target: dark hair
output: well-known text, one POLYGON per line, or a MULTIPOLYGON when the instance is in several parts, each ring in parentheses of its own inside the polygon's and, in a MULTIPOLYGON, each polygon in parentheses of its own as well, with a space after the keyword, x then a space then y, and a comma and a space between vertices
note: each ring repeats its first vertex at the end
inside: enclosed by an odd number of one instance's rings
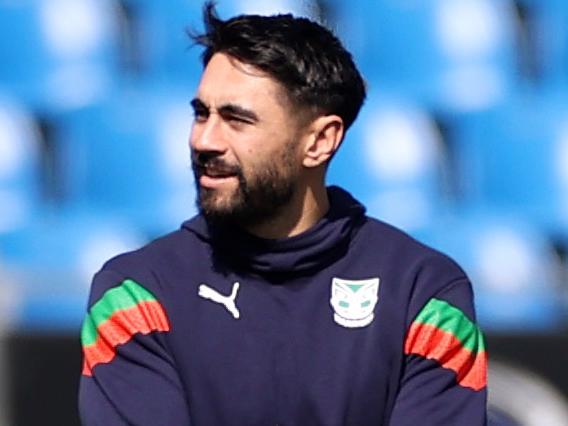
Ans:
POLYGON ((224 53, 242 62, 256 67, 262 70, 284 86, 290 99, 295 106, 306 107, 318 114, 336 114, 342 118, 346 130, 353 123, 365 99, 365 86, 362 78, 353 61, 351 55, 328 29, 306 18, 293 16, 289 14, 268 16, 250 15, 240 15, 225 21, 220 19, 216 13, 214 1, 206 1, 203 11, 205 28, 205 34, 188 33, 196 44, 204 46, 205 50, 201 56, 205 67, 215 53, 224 53))

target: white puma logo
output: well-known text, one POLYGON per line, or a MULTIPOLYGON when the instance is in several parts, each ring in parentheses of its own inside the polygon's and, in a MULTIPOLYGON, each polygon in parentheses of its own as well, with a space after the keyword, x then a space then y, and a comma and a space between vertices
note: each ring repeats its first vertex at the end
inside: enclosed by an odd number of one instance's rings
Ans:
POLYGON ((230 296, 225 296, 221 294, 215 290, 204 284, 201 284, 199 287, 198 295, 213 302, 223 304, 228 311, 232 314, 235 319, 239 319, 240 313, 236 306, 235 301, 240 284, 236 281, 233 285, 232 291, 230 296))

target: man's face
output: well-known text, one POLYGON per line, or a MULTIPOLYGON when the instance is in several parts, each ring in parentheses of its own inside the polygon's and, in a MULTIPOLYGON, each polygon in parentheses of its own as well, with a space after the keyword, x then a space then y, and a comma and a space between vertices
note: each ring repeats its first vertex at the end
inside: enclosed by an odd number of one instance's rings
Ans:
POLYGON ((198 196, 197 203, 201 212, 210 220, 229 220, 246 226, 264 221, 275 216, 292 200, 301 177, 302 161, 300 143, 304 126, 293 112, 279 84, 261 71, 252 66, 243 64, 224 54, 219 53, 214 55, 205 69, 195 98, 192 102, 195 118, 190 139, 194 172, 198 196))

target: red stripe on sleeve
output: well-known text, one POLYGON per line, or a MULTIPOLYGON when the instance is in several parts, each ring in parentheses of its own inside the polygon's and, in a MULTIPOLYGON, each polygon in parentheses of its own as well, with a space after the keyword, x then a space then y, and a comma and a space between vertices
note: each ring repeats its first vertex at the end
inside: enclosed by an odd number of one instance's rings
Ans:
POLYGON ((92 369, 98 364, 111 362, 114 358, 116 354, 116 347, 129 341, 137 333, 144 334, 148 334, 154 331, 170 331, 170 325, 164 310, 160 303, 155 301, 144 301, 131 308, 117 311, 106 321, 98 326, 97 330, 98 336, 95 343, 83 348, 84 356, 83 374, 87 376, 92 376, 92 369))
POLYGON ((405 353, 419 355, 429 359, 433 359, 440 363, 442 367, 454 371, 457 375, 457 382, 462 386, 471 388, 477 391, 482 389, 486 386, 487 366, 487 356, 485 351, 473 352, 468 349, 464 348, 460 340, 450 333, 428 324, 415 323, 411 326, 405 342, 405 353))

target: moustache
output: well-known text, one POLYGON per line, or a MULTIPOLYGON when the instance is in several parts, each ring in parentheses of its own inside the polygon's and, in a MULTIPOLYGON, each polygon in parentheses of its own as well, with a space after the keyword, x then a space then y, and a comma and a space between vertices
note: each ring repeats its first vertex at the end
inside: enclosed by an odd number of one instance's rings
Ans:
POLYGON ((198 155, 192 159, 192 166, 195 174, 198 176, 204 175, 216 177, 237 175, 241 177, 242 173, 241 168, 236 164, 230 164, 218 157, 212 157, 200 156, 198 155))

